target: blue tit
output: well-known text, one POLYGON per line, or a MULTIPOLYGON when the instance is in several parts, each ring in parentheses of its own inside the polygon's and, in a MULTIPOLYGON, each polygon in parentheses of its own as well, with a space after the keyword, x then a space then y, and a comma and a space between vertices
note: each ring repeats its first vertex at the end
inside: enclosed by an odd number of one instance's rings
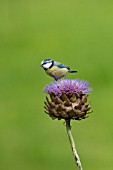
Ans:
POLYGON ((41 64, 41 65, 47 74, 55 79, 56 81, 61 78, 65 76, 67 76, 65 75, 69 72, 70 73, 74 73, 78 71, 72 70, 68 67, 65 65, 55 61, 51 59, 46 59, 42 61, 41 64))

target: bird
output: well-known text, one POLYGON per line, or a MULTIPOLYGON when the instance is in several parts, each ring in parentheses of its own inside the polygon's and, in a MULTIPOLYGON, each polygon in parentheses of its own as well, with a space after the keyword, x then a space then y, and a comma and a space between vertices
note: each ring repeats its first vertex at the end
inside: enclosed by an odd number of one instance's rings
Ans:
POLYGON ((51 59, 45 59, 41 62, 40 66, 43 67, 43 68, 48 75, 54 78, 55 81, 57 81, 63 77, 65 77, 68 72, 70 73, 74 73, 78 71, 74 70, 72 70, 68 67, 66 65, 62 64, 59 62, 55 61, 51 59))

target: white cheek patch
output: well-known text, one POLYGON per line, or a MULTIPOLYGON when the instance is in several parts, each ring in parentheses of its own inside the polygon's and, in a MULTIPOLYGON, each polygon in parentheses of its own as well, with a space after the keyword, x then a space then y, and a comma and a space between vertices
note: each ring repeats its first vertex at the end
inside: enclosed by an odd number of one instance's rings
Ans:
POLYGON ((51 63, 47 63, 42 66, 46 69, 51 68, 49 67, 53 64, 51 63))

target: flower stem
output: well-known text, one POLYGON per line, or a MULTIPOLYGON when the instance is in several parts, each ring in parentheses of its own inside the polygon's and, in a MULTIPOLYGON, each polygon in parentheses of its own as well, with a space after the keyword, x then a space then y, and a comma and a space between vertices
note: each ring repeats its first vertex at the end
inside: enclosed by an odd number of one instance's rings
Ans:
POLYGON ((70 119, 68 120, 66 120, 66 128, 68 136, 72 150, 74 157, 78 170, 83 170, 82 167, 79 156, 78 156, 75 145, 73 137, 71 133, 70 119))

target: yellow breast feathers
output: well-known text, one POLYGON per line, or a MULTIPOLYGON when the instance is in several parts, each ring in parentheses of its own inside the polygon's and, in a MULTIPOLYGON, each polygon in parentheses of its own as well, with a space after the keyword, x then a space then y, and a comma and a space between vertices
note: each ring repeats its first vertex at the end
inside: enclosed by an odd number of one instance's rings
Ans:
POLYGON ((46 71, 47 74, 53 77, 60 78, 64 76, 65 76, 68 71, 68 69, 66 68, 60 68, 56 66, 53 66, 53 67, 47 70, 46 71))

